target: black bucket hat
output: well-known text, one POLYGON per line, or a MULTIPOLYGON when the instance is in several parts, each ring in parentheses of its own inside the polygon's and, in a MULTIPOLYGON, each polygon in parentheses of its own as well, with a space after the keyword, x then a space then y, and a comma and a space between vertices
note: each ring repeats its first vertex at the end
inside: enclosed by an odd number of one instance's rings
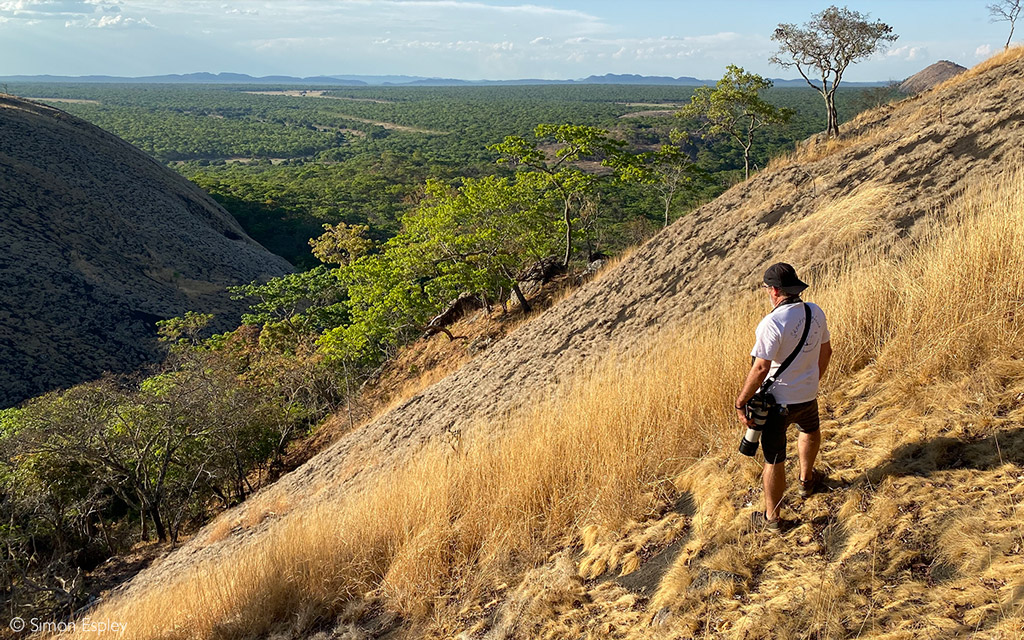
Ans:
POLYGON ((777 263, 770 266, 766 271, 764 275, 764 284, 777 288, 788 294, 799 294, 809 286, 797 277, 794 267, 786 263, 777 263))

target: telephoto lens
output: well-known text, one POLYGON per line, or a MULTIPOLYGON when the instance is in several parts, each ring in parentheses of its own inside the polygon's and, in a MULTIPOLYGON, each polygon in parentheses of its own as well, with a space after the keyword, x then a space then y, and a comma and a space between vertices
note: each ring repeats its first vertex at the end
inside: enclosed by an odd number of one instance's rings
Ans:
POLYGON ((761 433, 760 428, 748 428, 739 446, 739 452, 744 455, 752 457, 756 454, 759 444, 761 433))
POLYGON ((739 446, 739 452, 744 455, 749 456, 755 456, 758 447, 761 435, 761 431, 765 424, 767 419, 769 410, 765 401, 762 397, 756 395, 746 404, 746 411, 747 417, 753 421, 754 425, 748 428, 739 446))

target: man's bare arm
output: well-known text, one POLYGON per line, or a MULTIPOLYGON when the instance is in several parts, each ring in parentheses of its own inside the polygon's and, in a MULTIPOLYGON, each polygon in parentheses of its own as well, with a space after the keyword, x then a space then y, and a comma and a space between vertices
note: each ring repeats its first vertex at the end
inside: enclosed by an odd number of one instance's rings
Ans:
POLYGON ((771 361, 760 358, 755 358, 744 384, 736 400, 735 406, 740 407, 750 400, 768 375, 771 367, 771 361))
POLYGON ((819 376, 819 380, 823 377, 830 362, 832 354, 832 348, 830 342, 825 342, 820 345, 820 350, 818 360, 819 376))

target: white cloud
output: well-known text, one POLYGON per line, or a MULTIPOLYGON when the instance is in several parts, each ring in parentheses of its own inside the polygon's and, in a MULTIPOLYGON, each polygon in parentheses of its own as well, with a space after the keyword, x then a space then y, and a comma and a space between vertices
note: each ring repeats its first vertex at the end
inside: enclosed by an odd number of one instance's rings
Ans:
POLYGON ((976 58, 987 58, 992 52, 992 48, 990 44, 984 44, 977 47, 974 53, 976 58))
POLYGON ((902 60, 911 61, 918 60, 927 56, 927 49, 923 47, 917 47, 907 45, 885 51, 884 56, 890 58, 897 58, 902 60))
POLYGON ((244 47, 278 54, 288 52, 297 52, 320 51, 339 47, 339 40, 334 37, 312 37, 289 37, 275 38, 247 41, 244 47))
MULTIPOLYGON (((480 72, 486 74, 498 69, 517 69, 508 73, 529 74, 540 65, 551 69, 551 62, 560 60, 570 64, 572 69, 563 69, 559 77, 570 77, 574 73, 584 74, 600 72, 603 67, 598 61, 614 62, 615 68, 605 70, 631 72, 639 63, 661 75, 677 75, 687 72, 681 67, 696 59, 717 61, 722 66, 736 61, 737 54, 755 58, 764 58, 773 47, 768 38, 725 32, 688 36, 661 36, 641 38, 603 38, 592 35, 567 34, 558 39, 521 32, 519 36, 513 35, 491 40, 477 39, 404 38, 392 36, 372 40, 372 44, 384 54, 407 57, 410 51, 475 54, 480 72)), ((918 50, 903 54, 918 56, 922 51, 918 50)), ((444 60, 454 61, 459 58, 449 55, 444 60)))
POLYGON ((97 24, 104 19, 89 19, 90 15, 119 14, 121 0, 0 0, 0 22, 10 22, 16 19, 21 26, 30 27, 48 21, 64 20, 66 26, 108 26, 97 24))
POLYGON ((728 45, 748 38, 750 37, 734 32, 720 32, 713 34, 708 34, 686 37, 682 37, 669 36, 661 38, 661 40, 686 42, 692 44, 711 47, 728 45))
MULTIPOLYGON (((559 9, 531 4, 509 5, 492 5, 476 2, 467 2, 452 0, 398 0, 394 2, 379 0, 373 2, 379 5, 393 5, 404 8, 451 9, 463 11, 490 12, 507 15, 514 14, 519 14, 525 17, 540 17, 546 19, 571 19, 589 22, 601 22, 598 18, 583 11, 568 9, 559 9)), ((360 0, 349 0, 353 2, 360 0)))
POLYGON ((678 36, 666 36, 643 38, 627 38, 605 39, 578 37, 566 39, 561 46, 574 54, 566 58, 572 61, 582 61, 588 58, 608 58, 625 63, 632 61, 661 61, 666 64, 672 61, 699 56, 731 62, 737 53, 748 53, 756 56, 765 55, 772 47, 767 38, 748 36, 733 32, 716 33, 682 37, 678 36))
POLYGON ((116 15, 105 15, 98 18, 92 18, 65 22, 65 27, 70 28, 74 27, 93 28, 122 29, 139 28, 154 28, 154 26, 146 17, 138 18, 128 17, 119 13, 116 15))
POLYGON ((256 9, 242 9, 225 4, 221 5, 221 7, 226 15, 258 16, 260 12, 256 9))

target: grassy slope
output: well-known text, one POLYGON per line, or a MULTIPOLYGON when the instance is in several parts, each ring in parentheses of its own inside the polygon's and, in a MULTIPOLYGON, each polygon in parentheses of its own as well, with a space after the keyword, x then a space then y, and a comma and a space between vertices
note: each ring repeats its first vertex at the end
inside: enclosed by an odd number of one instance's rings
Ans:
POLYGON ((810 217, 773 230, 777 240, 827 246, 846 255, 815 282, 813 299, 829 314, 837 354, 826 383, 826 443, 820 461, 831 472, 830 491, 800 504, 791 498, 787 513, 799 523, 779 539, 749 531, 746 522, 757 501, 757 465, 733 453, 739 433, 729 406, 740 380, 753 326, 766 309, 762 298, 742 292, 629 357, 609 358, 565 391, 527 412, 509 416, 508 436, 500 439, 448 440, 357 495, 313 507, 295 506, 264 541, 127 602, 112 602, 95 616, 126 620, 132 637, 249 637, 337 623, 353 637, 387 625, 388 611, 402 615, 410 635, 489 637, 947 637, 951 635, 1021 638, 1024 600, 1024 429, 1024 333, 1024 175, 1019 167, 1008 167, 1004 177, 971 184, 917 243, 892 252, 857 252, 856 247, 879 223, 871 217, 891 191, 884 183, 868 184, 810 217), (646 584, 629 583, 629 575, 646 575, 646 584))

